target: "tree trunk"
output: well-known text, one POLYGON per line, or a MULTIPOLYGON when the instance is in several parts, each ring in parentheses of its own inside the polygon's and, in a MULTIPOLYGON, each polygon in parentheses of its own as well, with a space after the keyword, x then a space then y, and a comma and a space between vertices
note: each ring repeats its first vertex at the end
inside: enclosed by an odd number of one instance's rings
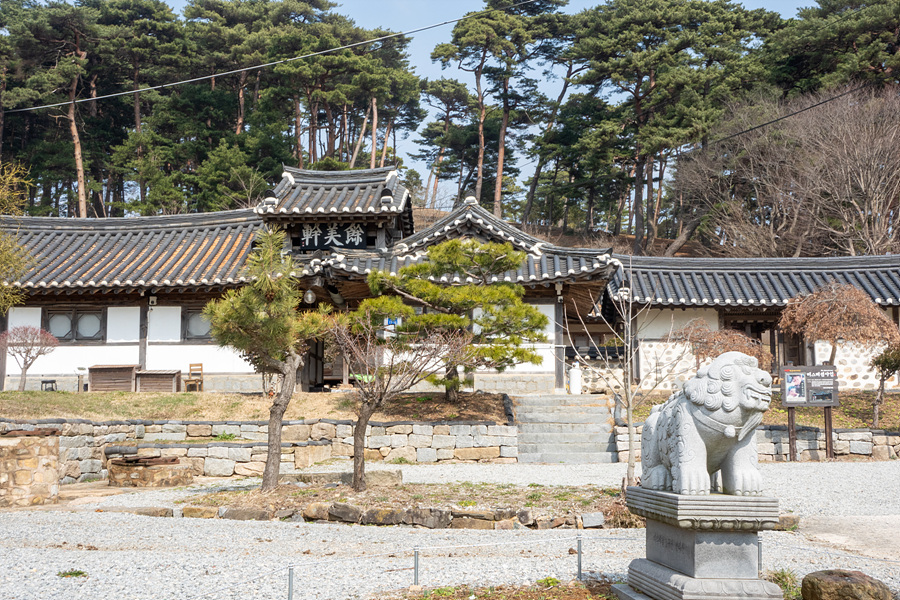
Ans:
POLYGON ((389 120, 387 123, 386 129, 380 160, 379 167, 384 168, 386 159, 388 144, 389 137, 391 133, 393 122, 393 120, 389 120))
POLYGON ((644 221, 643 200, 643 178, 645 157, 638 156, 636 161, 635 168, 634 195, 633 203, 634 221, 634 241, 632 250, 634 255, 638 256, 643 255, 643 237, 645 225, 644 221))
POLYGON ((832 341, 831 353, 827 364, 833 366, 835 365, 837 351, 838 341, 832 341))
POLYGON ((480 203, 483 181, 483 168, 485 148, 485 143, 484 124, 486 117, 486 108, 483 90, 481 80, 483 67, 486 62, 488 50, 485 46, 482 56, 480 66, 475 69, 477 95, 479 108, 478 135, 479 147, 478 145, 477 174, 475 192, 476 201, 480 203))
POLYGON ((445 388, 445 401, 449 403, 458 403, 459 399, 459 389, 461 384, 456 364, 447 364, 445 377, 446 381, 445 388))
POLYGON ((337 131, 330 103, 325 102, 324 107, 326 113, 327 125, 327 137, 325 155, 329 157, 333 158, 335 154, 336 140, 337 131))
POLYGON ((364 119, 359 135, 356 142, 349 166, 351 170, 354 168, 358 155, 361 149, 362 141, 364 138, 370 112, 370 110, 367 110, 364 119))
POLYGON ((499 135, 498 148, 497 169, 494 196, 494 200, 493 215, 498 218, 502 218, 502 207, 501 202, 503 183, 503 176, 505 152, 505 138, 509 120, 510 110, 508 95, 509 85, 509 78, 503 80, 503 111, 499 135))
POLYGON ((303 169, 302 134, 302 115, 300 99, 299 96, 294 98, 295 120, 295 156, 297 160, 298 168, 303 169))
POLYGON ((21 372, 19 384, 18 389, 20 392, 25 390, 26 382, 26 378, 27 373, 26 369, 23 368, 21 372))
POLYGON ((265 492, 273 490, 277 487, 279 478, 281 457, 281 440, 283 417, 294 392, 296 384, 297 371, 302 367, 305 357, 292 350, 284 362, 282 371, 283 379, 281 389, 276 396, 270 409, 270 414, 268 424, 268 451, 263 477, 261 491, 265 492))
POLYGON ((374 413, 376 408, 375 404, 361 400, 359 413, 354 432, 354 448, 353 471, 352 490, 359 492, 366 490, 365 471, 365 433, 369 420, 374 413))
POLYGON ((82 155, 82 151, 79 134, 77 126, 75 110, 75 99, 77 90, 78 76, 72 78, 69 95, 70 102, 68 112, 68 118, 74 149, 74 156, 78 188, 77 192, 78 204, 78 217, 83 218, 87 218, 87 210, 86 181, 82 155))
POLYGON ((377 101, 374 95, 371 99, 372 117, 372 140, 370 156, 370 169, 374 169, 376 165, 376 157, 375 159, 377 144, 377 138, 378 116, 377 101))
POLYGON ((545 163, 545 158, 542 153, 538 158, 538 162, 530 184, 522 217, 522 225, 528 224, 531 211, 532 211, 533 203, 539 178, 543 167, 545 163))
POLYGON ((880 405, 882 404, 885 386, 885 378, 881 377, 879 382, 879 386, 876 397, 873 403, 873 429, 879 429, 879 419, 880 405))
POLYGON ((238 112, 235 133, 237 135, 241 134, 243 130, 245 117, 245 89, 247 78, 247 71, 241 71, 238 84, 238 112))

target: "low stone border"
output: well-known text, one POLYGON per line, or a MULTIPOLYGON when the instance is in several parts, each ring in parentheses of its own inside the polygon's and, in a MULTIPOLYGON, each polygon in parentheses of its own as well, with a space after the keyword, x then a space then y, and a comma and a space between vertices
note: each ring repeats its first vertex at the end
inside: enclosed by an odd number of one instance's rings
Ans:
MULTIPOLYGON (((883 430, 857 429, 833 429, 833 440, 835 455, 839 457, 866 457, 878 460, 888 460, 900 457, 900 433, 883 430)), ((759 462, 779 462, 788 461, 789 455, 788 426, 778 425, 765 425, 758 428, 756 434, 759 462)), ((799 461, 824 461, 826 440, 824 429, 802 426, 796 428, 796 453, 799 461)), ((628 462, 628 438, 627 427, 616 426, 616 441, 619 462, 628 462)), ((642 423, 636 427, 636 438, 639 452, 642 423)), ((640 453, 636 459, 640 460, 640 453)))
MULTIPOLYGON (((59 459, 60 483, 65 484, 107 478, 106 459, 116 457, 105 450, 128 441, 138 443, 136 452, 148 456, 179 456, 191 462, 197 475, 224 476, 260 475, 264 466, 268 426, 266 421, 218 421, 132 420, 97 422, 81 419, 45 419, 22 421, 0 419, 0 433, 12 429, 31 430, 51 424, 59 429, 59 459), (205 444, 178 444, 196 438, 206 438, 229 434, 252 442, 246 443, 213 442, 205 444)), ((518 462, 518 430, 514 425, 500 425, 490 421, 446 421, 428 422, 396 421, 392 422, 370 422, 366 430, 366 461, 401 461, 411 463, 430 463, 450 460, 468 461, 518 462)), ((348 420, 311 419, 284 421, 282 435, 282 470, 289 472, 332 457, 352 457, 355 423, 348 420)))
POLYGON ((263 509, 222 507, 188 506, 179 508, 149 507, 115 507, 96 509, 100 512, 130 513, 144 516, 267 521, 272 520, 286 520, 316 522, 328 522, 367 525, 406 525, 434 529, 473 529, 496 530, 531 529, 541 530, 554 529, 582 529, 603 528, 605 521, 603 513, 585 513, 580 515, 561 517, 535 516, 531 509, 500 508, 489 510, 460 510, 429 508, 391 509, 364 509, 347 503, 312 502, 301 509, 284 509, 275 511, 263 509))

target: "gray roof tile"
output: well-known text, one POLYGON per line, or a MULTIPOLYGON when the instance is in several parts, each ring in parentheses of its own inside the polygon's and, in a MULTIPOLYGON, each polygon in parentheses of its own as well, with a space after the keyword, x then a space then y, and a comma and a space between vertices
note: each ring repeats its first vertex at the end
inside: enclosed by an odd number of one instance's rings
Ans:
POLYGON ((831 280, 856 286, 867 293, 879 305, 900 305, 900 255, 884 256, 752 259, 698 259, 616 256, 623 266, 610 281, 608 291, 612 296, 627 284, 634 300, 662 306, 782 306, 791 298, 799 294, 807 294, 831 280))

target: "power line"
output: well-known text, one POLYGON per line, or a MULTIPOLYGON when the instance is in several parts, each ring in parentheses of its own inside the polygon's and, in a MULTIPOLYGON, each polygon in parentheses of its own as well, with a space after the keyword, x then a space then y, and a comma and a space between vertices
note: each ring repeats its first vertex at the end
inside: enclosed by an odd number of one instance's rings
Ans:
POLYGON ((413 29, 403 32, 390 34, 362 41, 290 58, 270 62, 257 65, 169 83, 134 90, 119 92, 91 98, 85 98, 39 106, 4 110, 5 113, 27 112, 76 104, 132 95, 138 93, 163 89, 204 81, 220 77, 259 70, 270 67, 362 46, 422 32, 487 14, 492 12, 503 11, 534 3, 539 0, 522 0, 503 9, 488 9, 470 14, 457 18, 413 29))

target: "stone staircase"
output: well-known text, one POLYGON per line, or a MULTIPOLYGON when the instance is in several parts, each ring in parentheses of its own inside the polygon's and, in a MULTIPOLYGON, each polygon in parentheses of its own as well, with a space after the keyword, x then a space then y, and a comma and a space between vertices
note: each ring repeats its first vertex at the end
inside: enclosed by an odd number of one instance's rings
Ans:
POLYGON ((531 395, 512 397, 518 432, 518 463, 557 463, 572 464, 617 462, 616 444, 612 413, 611 400, 601 395, 531 395))

